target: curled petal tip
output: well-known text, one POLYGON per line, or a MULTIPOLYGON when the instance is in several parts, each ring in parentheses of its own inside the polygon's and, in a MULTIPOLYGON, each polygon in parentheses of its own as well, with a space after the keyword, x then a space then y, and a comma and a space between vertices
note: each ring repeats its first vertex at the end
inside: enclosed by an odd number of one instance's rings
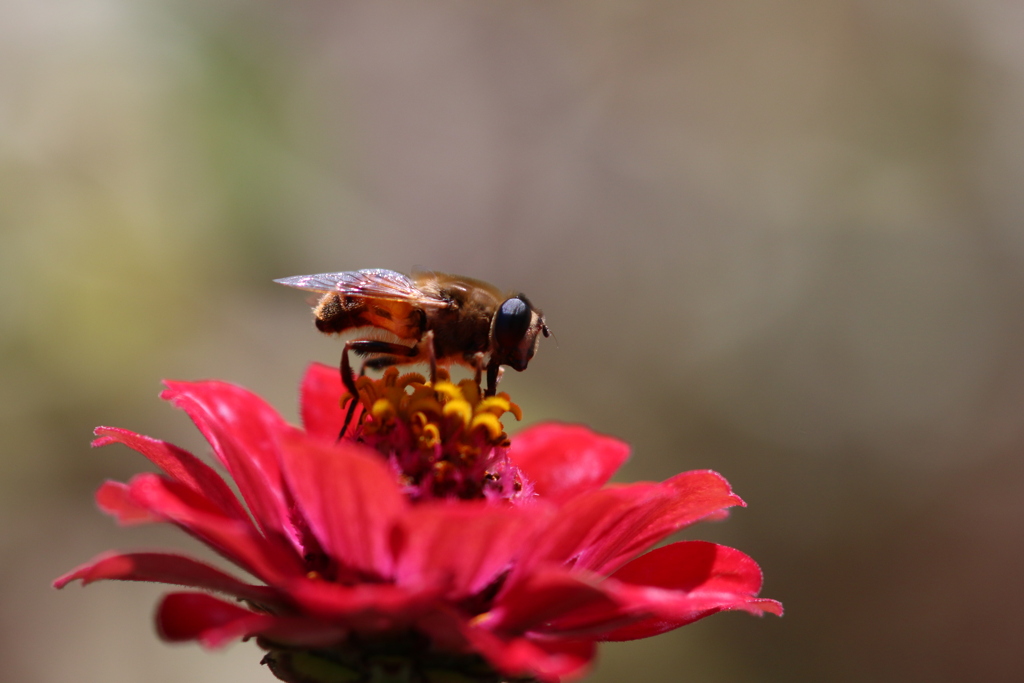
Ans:
POLYGON ((111 437, 111 433, 121 431, 114 427, 102 426, 98 426, 93 430, 93 434, 97 437, 89 445, 94 448, 108 445, 116 440, 111 437))
POLYGON ((781 602, 775 600, 764 598, 760 598, 752 601, 752 606, 756 610, 755 614, 762 616, 767 613, 780 617, 784 615, 784 608, 781 602))

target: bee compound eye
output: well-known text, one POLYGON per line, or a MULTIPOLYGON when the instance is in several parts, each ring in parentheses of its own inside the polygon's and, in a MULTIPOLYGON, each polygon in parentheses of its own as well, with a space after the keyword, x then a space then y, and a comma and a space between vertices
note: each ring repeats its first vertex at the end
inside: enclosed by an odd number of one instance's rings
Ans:
POLYGON ((494 337, 499 346, 507 348, 513 348, 519 345, 528 331, 532 317, 532 311, 529 305, 519 297, 514 297, 505 301, 501 306, 495 316, 494 327, 494 337))

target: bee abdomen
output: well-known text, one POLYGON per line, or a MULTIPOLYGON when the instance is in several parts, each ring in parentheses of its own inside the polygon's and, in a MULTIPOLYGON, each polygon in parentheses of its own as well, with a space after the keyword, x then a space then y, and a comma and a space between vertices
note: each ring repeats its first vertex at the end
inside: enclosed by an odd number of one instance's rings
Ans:
POLYGON ((365 301, 332 293, 323 296, 314 309, 315 323, 318 330, 325 333, 339 333, 352 328, 364 326, 369 323, 362 316, 366 309, 365 301))

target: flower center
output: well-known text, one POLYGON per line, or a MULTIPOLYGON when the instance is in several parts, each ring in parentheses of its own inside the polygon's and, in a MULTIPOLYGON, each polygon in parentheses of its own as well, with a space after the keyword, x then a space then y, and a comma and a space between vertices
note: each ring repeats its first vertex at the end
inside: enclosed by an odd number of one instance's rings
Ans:
MULTIPOLYGON (((387 369, 380 379, 358 378, 356 384, 362 411, 353 438, 375 449, 391 463, 410 498, 511 499, 524 495, 524 483, 518 471, 507 459, 509 440, 500 419, 510 412, 518 421, 523 416, 520 409, 504 392, 484 398, 477 382, 467 379, 455 384, 445 370, 438 368, 436 381, 433 385, 418 373, 401 374, 393 367, 387 369)), ((352 397, 347 395, 342 398, 343 408, 352 397)))

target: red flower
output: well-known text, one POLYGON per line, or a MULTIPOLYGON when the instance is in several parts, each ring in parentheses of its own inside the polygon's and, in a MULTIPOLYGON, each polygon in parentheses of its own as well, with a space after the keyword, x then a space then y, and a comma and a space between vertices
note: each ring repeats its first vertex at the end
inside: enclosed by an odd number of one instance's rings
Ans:
POLYGON ((54 585, 110 579, 163 582, 202 590, 167 594, 157 611, 157 629, 167 641, 196 640, 209 648, 252 635, 270 652, 264 660, 284 680, 317 680, 311 665, 364 672, 401 661, 423 680, 431 680, 429 670, 446 669, 476 680, 498 680, 497 676, 531 676, 547 682, 581 674, 594 656, 596 641, 637 639, 665 632, 722 610, 782 613, 779 602, 757 598, 762 576, 755 562, 739 551, 706 542, 680 542, 649 550, 670 534, 697 521, 722 516, 728 507, 743 504, 721 476, 709 471, 686 472, 664 482, 604 486, 629 453, 625 444, 578 426, 549 424, 522 431, 509 446, 496 418, 515 407, 504 397, 485 398, 445 382, 427 389, 413 380, 364 380, 359 398, 367 407, 354 441, 334 442, 343 414, 337 400, 342 391, 336 370, 314 364, 302 384, 303 431, 288 424, 258 396, 222 382, 168 382, 163 397, 189 414, 238 488, 242 503, 213 468, 173 445, 120 429, 100 427, 94 446, 120 442, 148 457, 164 474, 139 474, 126 484, 107 481, 96 494, 99 507, 125 524, 161 521, 177 525, 262 582, 253 585, 199 561, 173 553, 106 553, 58 579, 54 585), (423 399, 447 392, 448 402, 423 399), (240 600, 242 604, 209 595, 208 591, 240 600))

